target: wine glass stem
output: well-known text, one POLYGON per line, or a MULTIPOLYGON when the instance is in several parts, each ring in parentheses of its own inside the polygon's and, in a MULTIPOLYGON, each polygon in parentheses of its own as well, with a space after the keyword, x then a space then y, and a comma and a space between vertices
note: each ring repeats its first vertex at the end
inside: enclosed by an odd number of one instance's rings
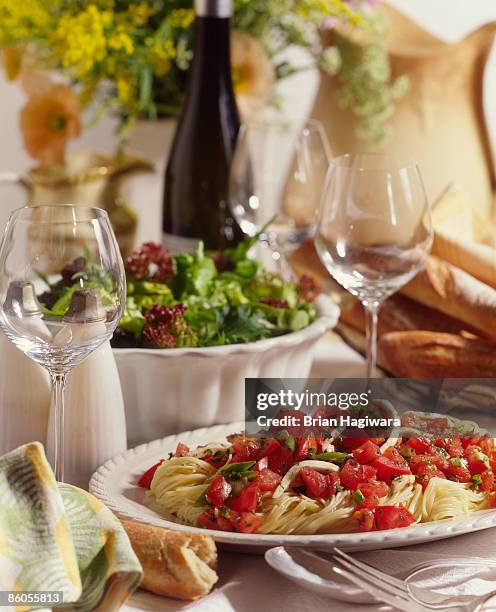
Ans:
POLYGON ((289 262, 287 254, 282 250, 276 249, 272 249, 275 256, 272 258, 276 261, 277 271, 283 279, 287 282, 295 282, 297 279, 295 274, 289 262))
POLYGON ((64 392, 66 383, 67 373, 51 373, 53 403, 54 409, 54 467, 55 477, 57 482, 64 482, 64 392))
POLYGON ((367 378, 374 378, 376 375, 377 353, 377 328, 380 303, 376 301, 365 301, 363 303, 366 313, 366 331, 367 353, 367 378))

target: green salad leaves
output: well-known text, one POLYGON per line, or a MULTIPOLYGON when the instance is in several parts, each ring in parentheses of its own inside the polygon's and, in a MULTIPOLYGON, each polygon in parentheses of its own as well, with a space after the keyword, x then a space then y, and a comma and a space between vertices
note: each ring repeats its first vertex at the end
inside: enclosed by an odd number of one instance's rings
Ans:
MULTIPOLYGON (((114 339, 114 346, 153 346, 158 348, 189 347, 200 347, 251 342, 296 331, 309 325, 315 318, 315 309, 305 287, 293 282, 286 282, 278 275, 267 272, 261 262, 251 259, 247 253, 256 240, 252 239, 241 243, 235 248, 214 254, 207 254, 201 243, 196 253, 169 255, 171 263, 165 263, 167 251, 158 245, 147 243, 138 248, 126 261, 128 280, 128 295, 125 313, 121 320, 119 332, 114 339), (151 276, 159 277, 158 262, 163 266, 162 282, 150 280, 151 276), (143 277, 143 261, 148 263, 148 278, 143 277)), ((311 298, 316 294, 314 286, 311 298)))
MULTIPOLYGON (((127 296, 125 310, 112 342, 114 347, 142 347, 165 348, 200 347, 253 342, 299 330, 309 325, 316 317, 313 300, 320 290, 310 278, 304 277, 300 283, 284 281, 279 275, 268 272, 260 262, 249 257, 248 252, 255 242, 255 238, 241 243, 235 248, 211 254, 205 252, 202 243, 195 253, 172 255, 159 244, 146 243, 137 248, 126 260, 127 296)), ((45 309, 54 313, 63 313, 67 308, 74 290, 79 287, 81 278, 85 279, 85 286, 99 287, 104 302, 109 280, 86 253, 60 271, 62 278, 42 296, 45 309)))

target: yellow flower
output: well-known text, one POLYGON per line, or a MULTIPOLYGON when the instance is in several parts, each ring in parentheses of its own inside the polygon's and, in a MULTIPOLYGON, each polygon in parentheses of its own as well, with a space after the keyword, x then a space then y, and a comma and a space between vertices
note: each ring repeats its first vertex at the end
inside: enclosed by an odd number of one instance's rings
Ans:
POLYGON ((258 111, 262 110, 269 100, 276 80, 275 70, 261 43, 246 33, 235 31, 232 36, 231 43, 231 53, 234 87, 240 113, 244 122, 249 122, 258 111))
POLYGON ((171 12, 167 19, 168 23, 172 28, 177 29, 181 28, 184 29, 188 29, 191 25, 195 19, 195 15, 193 9, 176 9, 171 12))
MULTIPOLYGON (((47 3, 42 0, 1 0, 0 5, 0 43, 5 44, 19 43, 32 40, 33 32, 36 32, 37 36, 41 38, 52 28, 52 16, 47 3)), ((59 4, 55 0, 53 4, 59 4)))
POLYGON ((52 45, 55 50, 55 55, 59 56, 63 67, 70 69, 75 77, 83 80, 96 64, 104 60, 107 49, 106 28, 112 24, 112 14, 107 11, 100 11, 94 4, 90 4, 85 10, 75 15, 67 14, 62 16, 52 38, 52 45))
POLYGON ((112 49, 117 51, 122 50, 128 55, 132 55, 134 51, 134 45, 132 40, 128 33, 124 31, 124 26, 118 26, 115 33, 109 37, 108 42, 108 47, 112 49))
POLYGON ((158 77, 163 76, 169 72, 172 60, 176 57, 176 51, 173 40, 168 39, 164 42, 155 41, 151 46, 151 60, 154 72, 158 77))
POLYGON ((319 21, 322 17, 329 16, 341 17, 346 19, 353 23, 358 24, 361 20, 359 14, 355 12, 342 0, 299 0, 295 10, 298 15, 304 18, 308 18, 319 21))
POLYGON ((66 144, 69 139, 79 136, 81 129, 79 100, 69 87, 65 85, 55 85, 48 89, 31 97, 21 111, 21 128, 26 149, 30 155, 44 165, 63 164, 66 144))
POLYGON ((132 84, 128 78, 119 78, 116 82, 117 92, 120 102, 126 103, 130 100, 134 92, 134 88, 132 84))
POLYGON ((133 5, 129 6, 128 10, 130 15, 132 24, 136 26, 142 26, 146 24, 148 20, 156 11, 156 9, 146 4, 140 3, 141 4, 133 5))

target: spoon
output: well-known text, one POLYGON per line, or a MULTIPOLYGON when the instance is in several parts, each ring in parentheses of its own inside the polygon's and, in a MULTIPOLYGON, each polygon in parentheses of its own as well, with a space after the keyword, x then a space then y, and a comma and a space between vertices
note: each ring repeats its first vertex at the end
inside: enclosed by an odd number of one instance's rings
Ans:
POLYGON ((280 546, 268 550, 265 554, 265 559, 270 566, 291 581, 306 589, 325 597, 343 601, 364 604, 378 603, 374 597, 352 584, 346 579, 335 571, 331 562, 312 552, 299 548, 293 548, 280 546))

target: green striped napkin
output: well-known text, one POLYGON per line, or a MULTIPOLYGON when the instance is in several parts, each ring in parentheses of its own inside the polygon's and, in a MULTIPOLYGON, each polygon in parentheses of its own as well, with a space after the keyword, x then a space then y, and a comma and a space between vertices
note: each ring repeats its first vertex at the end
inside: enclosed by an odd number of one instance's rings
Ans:
MULTIPOLYGON (((142 580, 141 566, 120 523, 104 505, 88 493, 71 485, 57 484, 41 444, 34 442, 21 447, 0 458, 0 591, 57 591, 62 593, 64 604, 60 609, 81 611, 100 610, 107 612, 117 611, 142 580)), ((17 612, 34 608, 19 605, 14 608, 17 612)), ((37 608, 47 608, 46 604, 40 604, 37 608)))

